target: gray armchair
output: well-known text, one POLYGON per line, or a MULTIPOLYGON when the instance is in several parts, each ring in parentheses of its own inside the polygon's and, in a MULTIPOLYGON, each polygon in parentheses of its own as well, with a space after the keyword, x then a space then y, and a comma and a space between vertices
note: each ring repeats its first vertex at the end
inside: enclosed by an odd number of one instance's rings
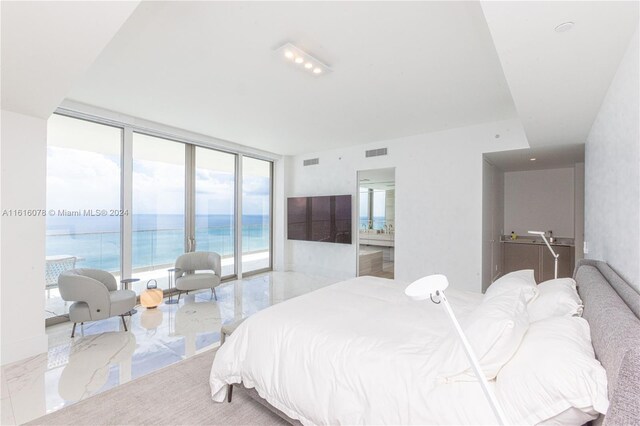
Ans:
POLYGON ((177 269, 175 273, 175 287, 179 292, 178 301, 183 291, 189 292, 190 291, 210 288, 216 301, 217 295, 214 288, 219 285, 221 281, 221 258, 219 254, 211 252, 190 252, 182 255, 176 260, 175 267, 177 269))
POLYGON ((52 256, 46 258, 45 277, 45 288, 47 292, 47 297, 49 297, 50 290, 58 287, 58 277, 63 271, 74 269, 76 264, 77 258, 73 256, 52 256))
POLYGON ((100 320, 120 315, 126 332, 127 330, 124 315, 128 314, 134 307, 136 303, 136 295, 134 291, 128 290, 118 290, 116 281, 114 276, 108 272, 95 269, 74 269, 61 273, 58 279, 58 287, 63 300, 76 302, 69 307, 69 318, 74 323, 71 337, 74 337, 77 323, 100 320))

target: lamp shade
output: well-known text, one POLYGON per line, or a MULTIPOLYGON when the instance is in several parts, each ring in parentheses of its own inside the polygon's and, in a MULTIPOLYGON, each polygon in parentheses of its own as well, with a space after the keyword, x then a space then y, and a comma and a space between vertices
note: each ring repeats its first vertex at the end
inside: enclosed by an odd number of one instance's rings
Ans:
POLYGON ((143 307, 151 309, 156 307, 162 302, 163 298, 163 291, 159 289, 147 289, 140 294, 140 302, 143 307))
POLYGON ((437 291, 444 291, 449 285, 447 277, 441 274, 436 274, 434 275, 430 275, 419 279, 410 284, 405 290, 405 294, 415 300, 424 300, 428 298, 437 291))

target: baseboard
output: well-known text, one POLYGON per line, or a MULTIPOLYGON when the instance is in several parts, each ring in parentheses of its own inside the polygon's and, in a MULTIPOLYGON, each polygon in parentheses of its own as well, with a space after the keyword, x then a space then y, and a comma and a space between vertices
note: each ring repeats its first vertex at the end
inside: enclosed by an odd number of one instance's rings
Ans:
POLYGON ((12 342, 2 341, 0 363, 2 366, 41 354, 46 353, 48 349, 48 336, 43 331, 43 334, 12 342))

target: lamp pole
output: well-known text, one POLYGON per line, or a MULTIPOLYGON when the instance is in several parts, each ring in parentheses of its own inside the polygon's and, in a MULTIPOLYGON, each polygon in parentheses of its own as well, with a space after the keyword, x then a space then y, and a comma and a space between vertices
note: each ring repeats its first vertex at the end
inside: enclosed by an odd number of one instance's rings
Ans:
POLYGON ((494 413, 500 425, 505 425, 506 423, 505 416, 494 394, 489 387, 489 385, 485 375, 481 368, 472 348, 455 316, 451 307, 443 291, 436 291, 436 295, 438 295, 455 328, 462 343, 468 359, 476 376, 479 380, 485 396, 489 402, 494 413))
POLYGON ((550 251, 552 255, 554 258, 554 279, 558 279, 558 262, 559 254, 555 253, 555 252, 551 246, 546 238, 545 233, 541 231, 528 231, 529 234, 537 235, 541 236, 544 242, 550 251))
POLYGON ((476 376, 479 380, 485 396, 491 407, 500 425, 507 424, 505 416, 497 399, 489 386, 485 375, 481 368, 473 350, 456 318, 452 309, 443 291, 448 287, 448 280, 445 275, 437 274, 421 278, 410 284, 405 290, 405 294, 415 300, 424 300, 430 297, 433 303, 443 305, 463 345, 467 357, 476 376), (432 300, 434 295, 440 299, 439 301, 432 300))

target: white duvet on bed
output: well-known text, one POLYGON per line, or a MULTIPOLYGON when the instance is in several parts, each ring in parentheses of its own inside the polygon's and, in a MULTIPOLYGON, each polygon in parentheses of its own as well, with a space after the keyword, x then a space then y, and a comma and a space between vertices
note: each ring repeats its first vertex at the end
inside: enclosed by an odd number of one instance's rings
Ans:
MULTIPOLYGON (((437 367, 443 354, 436 351, 443 336, 453 330, 443 308, 429 301, 415 302, 404 295, 406 283, 372 277, 361 277, 339 283, 290 300, 258 312, 243 323, 218 351, 212 366, 210 381, 213 400, 221 402, 226 398, 226 384, 242 382, 248 388, 254 387, 262 398, 292 418, 307 424, 480 424, 496 423, 478 382, 439 383, 437 367)), ((482 300, 482 295, 448 289, 447 296, 459 320, 463 320, 482 300)))

